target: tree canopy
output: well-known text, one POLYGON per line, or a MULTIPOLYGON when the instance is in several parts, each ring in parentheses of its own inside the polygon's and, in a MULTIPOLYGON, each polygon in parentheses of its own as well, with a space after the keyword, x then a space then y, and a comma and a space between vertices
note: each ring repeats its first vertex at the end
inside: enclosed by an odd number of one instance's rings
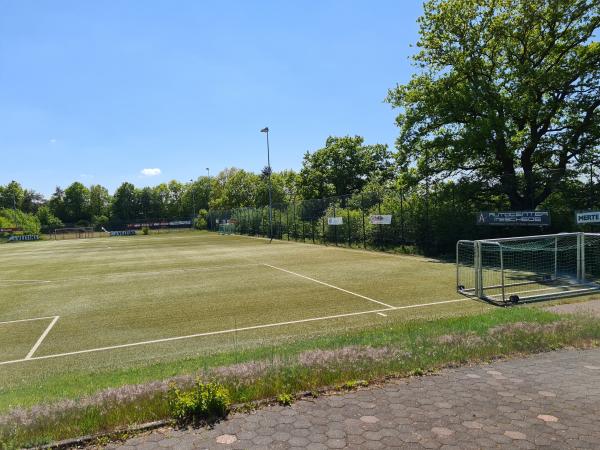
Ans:
POLYGON ((600 44, 592 38, 600 23, 600 4, 595 0, 430 0, 424 4, 424 14, 419 20, 420 30, 419 51, 413 58, 418 71, 408 83, 390 90, 387 99, 393 106, 402 109, 396 120, 401 133, 397 141, 398 161, 404 169, 412 170, 420 177, 468 177, 479 181, 484 188, 506 195, 514 209, 533 208, 543 202, 567 177, 576 175, 584 163, 598 157, 600 134, 600 44))

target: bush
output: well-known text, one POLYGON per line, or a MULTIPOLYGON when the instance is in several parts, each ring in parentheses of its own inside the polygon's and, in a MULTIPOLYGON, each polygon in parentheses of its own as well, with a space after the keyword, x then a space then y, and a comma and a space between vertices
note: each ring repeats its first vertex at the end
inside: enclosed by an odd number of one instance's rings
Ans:
POLYGON ((200 380, 197 380, 191 390, 187 390, 183 391, 173 385, 169 392, 169 404, 172 416, 179 422, 191 422, 204 421, 211 422, 224 417, 228 414, 231 402, 228 390, 220 384, 214 383, 204 383, 200 380))
POLYGON ((63 222, 60 219, 53 215, 49 207, 47 206, 41 206, 37 211, 36 215, 41 225, 42 231, 49 232, 57 228, 60 228, 64 226, 63 222))
POLYGON ((145 227, 142 227, 142 234, 144 235, 148 235, 149 233, 149 228, 147 226, 143 226, 145 227))
POLYGON ((207 217, 208 213, 206 210, 202 209, 200 210, 199 210, 197 215, 193 220, 193 224, 194 228, 199 230, 206 229, 207 227, 207 217))

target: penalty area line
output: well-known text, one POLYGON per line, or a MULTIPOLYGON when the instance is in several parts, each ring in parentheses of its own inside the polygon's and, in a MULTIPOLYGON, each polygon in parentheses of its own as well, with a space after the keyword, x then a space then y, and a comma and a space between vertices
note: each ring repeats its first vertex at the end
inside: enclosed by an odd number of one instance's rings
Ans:
POLYGON ((26 360, 31 359, 33 355, 38 348, 44 340, 59 318, 59 316, 54 316, 53 320, 51 322, 42 334, 38 339, 25 358, 26 360))
MULTIPOLYGON (((222 330, 218 331, 199 333, 188 335, 157 339, 117 345, 82 350, 62 353, 38 356, 33 356, 29 358, 0 362, 0 366, 23 362, 49 359, 90 353, 118 349, 161 343, 170 342, 194 338, 221 335, 246 331, 279 327, 284 326, 350 317, 392 311, 424 307, 467 301, 472 300, 468 298, 461 298, 459 299, 449 300, 388 308, 341 314, 289 321, 222 330)), ((58 320, 58 315, 54 317, 58 320)))
POLYGON ((35 321, 48 319, 52 319, 59 316, 46 316, 44 317, 30 318, 26 319, 22 319, 7 321, 0 322, 0 325, 7 324, 23 322, 35 321))
POLYGON ((388 304, 354 292, 350 291, 328 283, 303 275, 292 271, 264 263, 263 265, 271 268, 277 270, 303 278, 314 282, 337 290, 369 301, 384 306, 388 308, 393 309, 394 307, 388 304))

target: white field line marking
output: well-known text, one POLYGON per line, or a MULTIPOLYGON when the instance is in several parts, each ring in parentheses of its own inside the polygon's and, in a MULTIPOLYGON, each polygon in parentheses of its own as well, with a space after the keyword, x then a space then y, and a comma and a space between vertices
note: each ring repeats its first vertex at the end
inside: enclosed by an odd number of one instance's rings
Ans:
MULTIPOLYGON (((536 292, 541 291, 557 289, 564 288, 571 288, 579 286, 586 286, 590 285, 586 283, 584 284, 578 283, 580 284, 562 285, 556 286, 536 289, 526 290, 514 292, 506 292, 509 294, 516 294, 536 292)), ((591 287, 586 289, 579 289, 574 291, 576 292, 588 290, 592 290, 597 289, 596 287, 591 287)), ((497 297, 503 295, 500 293, 496 294, 490 295, 490 297, 497 297)), ((561 292, 571 292, 566 290, 561 292)), ((499 287, 495 289, 500 289, 499 287)))
POLYGON ((0 322, 0 325, 4 324, 8 324, 21 322, 36 321, 40 320, 51 319, 58 316, 47 316, 43 317, 39 317, 35 318, 23 319, 7 321, 0 322))
POLYGON ((387 317, 387 314, 381 313, 383 312, 378 312, 377 314, 384 317, 387 317))
POLYGON ((50 283, 53 281, 45 280, 37 280, 19 279, 1 279, 0 282, 26 282, 45 283, 50 283))
POLYGON ((59 316, 54 316, 54 318, 42 334, 38 339, 25 358, 27 361, 27 359, 31 359, 33 355, 38 348, 46 337, 55 324, 59 318, 59 316))
POLYGON ((330 284, 307 276, 291 271, 278 267, 268 264, 262 264, 265 266, 290 274, 306 279, 325 286, 335 289, 354 296, 379 304, 388 308, 393 309, 394 307, 390 305, 374 299, 365 296, 330 284))
POLYGON ((194 338, 234 333, 259 329, 263 329, 318 321, 349 317, 391 311, 432 306, 443 304, 471 301, 471 299, 466 297, 457 299, 403 306, 349 313, 290 321, 252 326, 209 332, 166 338, 102 347, 76 351, 33 357, 26 359, 22 359, 0 362, 0 366, 29 361, 48 359, 89 353, 117 349, 160 343, 169 342, 194 338))

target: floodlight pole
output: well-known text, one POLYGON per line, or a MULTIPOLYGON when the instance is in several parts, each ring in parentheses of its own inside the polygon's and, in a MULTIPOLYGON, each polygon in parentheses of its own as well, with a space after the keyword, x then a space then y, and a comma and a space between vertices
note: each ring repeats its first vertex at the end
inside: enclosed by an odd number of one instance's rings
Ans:
POLYGON ((269 134, 269 128, 265 127, 260 131, 266 133, 267 150, 268 162, 268 186, 269 208, 269 233, 270 241, 272 241, 273 237, 272 214, 272 195, 271 174, 270 157, 269 134))

